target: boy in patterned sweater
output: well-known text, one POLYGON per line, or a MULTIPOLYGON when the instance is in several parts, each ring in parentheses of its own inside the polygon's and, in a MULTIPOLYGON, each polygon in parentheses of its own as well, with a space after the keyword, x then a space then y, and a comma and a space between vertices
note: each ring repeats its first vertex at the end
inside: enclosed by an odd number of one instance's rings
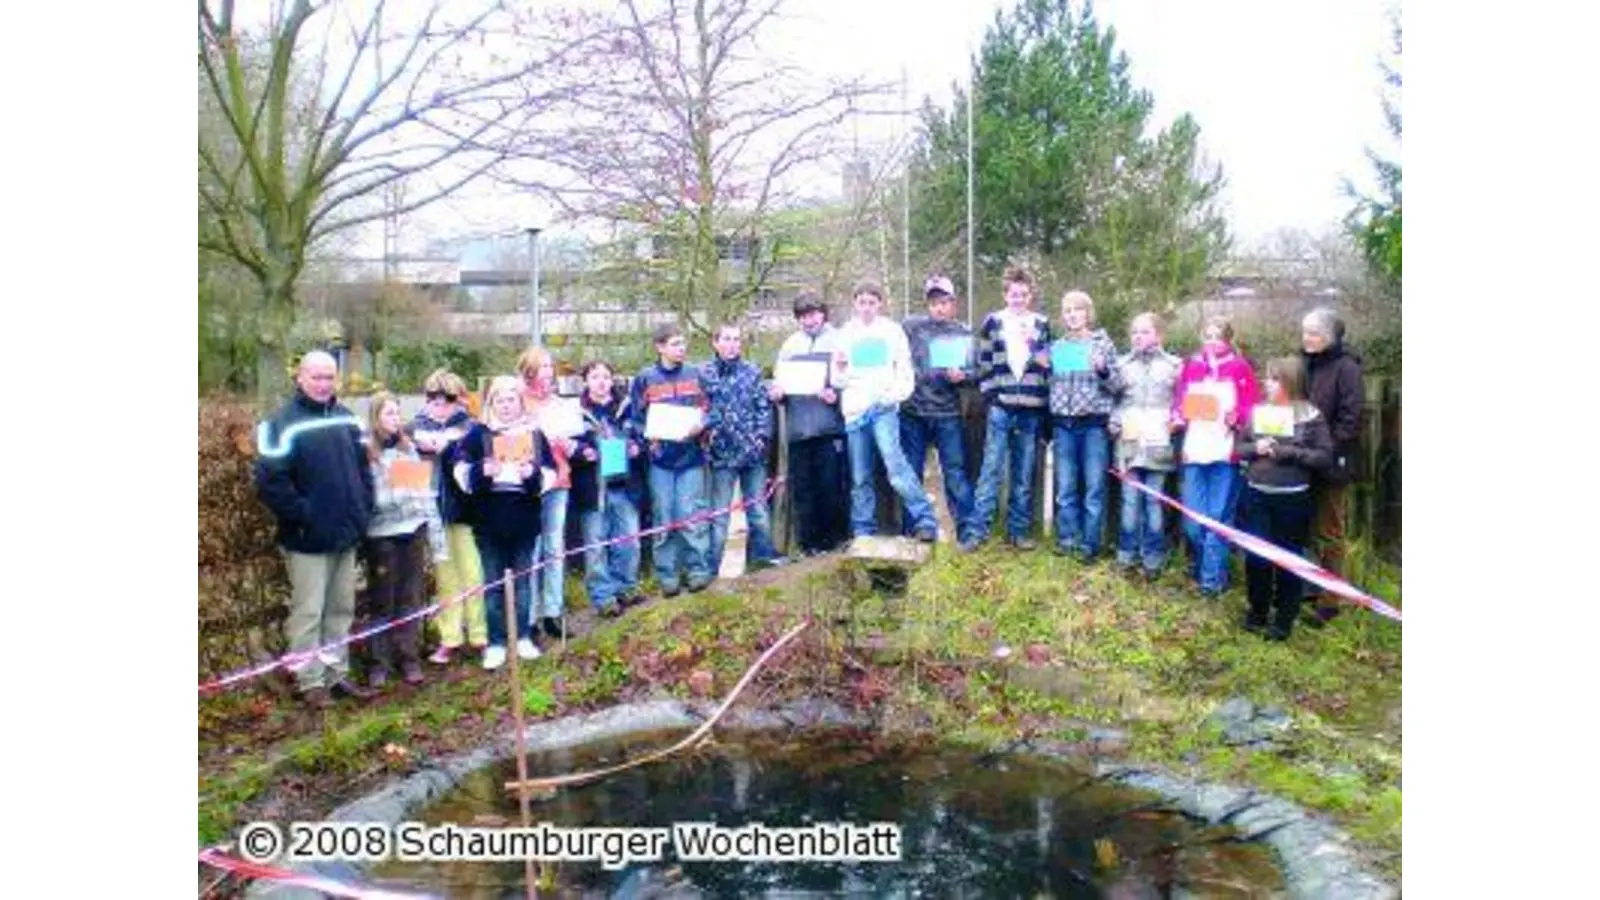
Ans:
POLYGON ((1004 276, 1006 307, 988 315, 977 333, 980 388, 989 405, 984 451, 976 492, 973 535, 961 545, 968 550, 987 538, 997 508, 1001 471, 1009 459, 1010 476, 1007 527, 1009 541, 1019 549, 1032 549, 1032 480, 1041 425, 1045 417, 1048 397, 1050 326, 1046 318, 1030 309, 1034 291, 1032 275, 1018 267, 1009 267, 1004 276))

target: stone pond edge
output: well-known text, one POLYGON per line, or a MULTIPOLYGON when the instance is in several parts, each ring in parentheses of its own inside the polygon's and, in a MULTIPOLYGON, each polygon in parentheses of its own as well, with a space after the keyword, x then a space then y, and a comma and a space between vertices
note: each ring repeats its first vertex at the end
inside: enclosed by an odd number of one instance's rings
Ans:
MULTIPOLYGON (((1186 814, 1214 825, 1231 825, 1247 840, 1262 841, 1274 850, 1284 874, 1290 896, 1302 900, 1389 900, 1399 894, 1394 887, 1364 869, 1348 835, 1291 802, 1249 788, 1201 782, 1179 777, 1157 766, 1100 762, 1095 765, 1094 775, 1158 795, 1186 814)), ((715 710, 713 704, 689 704, 672 699, 627 704, 532 725, 525 732, 526 750, 531 753, 557 750, 653 731, 698 726, 715 710)), ((508 736, 472 752, 451 757, 338 808, 327 816, 327 821, 372 822, 394 825, 412 818, 418 810, 455 788, 467 775, 514 753, 514 740, 508 736)), ((719 724, 719 729, 763 730, 797 726, 846 726, 863 724, 835 704, 803 699, 769 710, 731 711, 719 724)), ((366 881, 366 867, 355 862, 282 866, 306 874, 353 882, 366 881)), ((245 895, 253 900, 318 900, 321 892, 256 880, 245 895)), ((1012 751, 1081 763, 1083 755, 1066 742, 1039 740, 1016 745, 1012 751)))

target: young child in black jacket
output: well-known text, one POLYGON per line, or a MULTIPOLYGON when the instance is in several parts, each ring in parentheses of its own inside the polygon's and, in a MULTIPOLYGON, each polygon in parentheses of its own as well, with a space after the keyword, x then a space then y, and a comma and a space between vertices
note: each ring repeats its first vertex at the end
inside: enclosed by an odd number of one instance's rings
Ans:
MULTIPOLYGON (((1287 357, 1268 362, 1263 387, 1264 403, 1256 405, 1251 423, 1243 423, 1236 449, 1247 464, 1243 530, 1298 555, 1303 554, 1314 511, 1311 488, 1314 473, 1324 473, 1333 465, 1334 447, 1328 423, 1306 398, 1303 365, 1299 358, 1287 357)), ((1278 642, 1288 639, 1301 604, 1304 582, 1297 576, 1253 555, 1247 555, 1246 568, 1249 609, 1243 627, 1278 642), (1269 625, 1269 608, 1274 614, 1269 625)))
POLYGON ((578 440, 579 449, 572 461, 572 505, 579 516, 585 551, 585 584, 591 604, 602 616, 613 617, 643 600, 638 591, 640 548, 639 539, 621 540, 640 531, 639 507, 644 493, 644 441, 631 414, 630 400, 615 390, 615 370, 607 363, 594 359, 580 371, 586 386, 580 401, 588 430, 578 440), (620 471, 603 474, 605 444, 620 449, 620 471))
MULTIPOLYGON (((452 475, 471 497, 469 515, 486 583, 501 581, 507 568, 519 573, 513 578, 518 658, 532 661, 541 655, 533 640, 531 623, 532 579, 529 573, 540 533, 541 513, 541 466, 555 466, 549 446, 523 413, 521 381, 504 375, 491 381, 484 403, 483 421, 478 423, 460 440, 452 475), (495 443, 498 438, 506 448, 522 443, 525 453, 496 453, 495 443)), ((497 670, 506 660, 509 625, 504 610, 504 584, 489 587, 484 591, 489 642, 482 661, 484 669, 497 670)))

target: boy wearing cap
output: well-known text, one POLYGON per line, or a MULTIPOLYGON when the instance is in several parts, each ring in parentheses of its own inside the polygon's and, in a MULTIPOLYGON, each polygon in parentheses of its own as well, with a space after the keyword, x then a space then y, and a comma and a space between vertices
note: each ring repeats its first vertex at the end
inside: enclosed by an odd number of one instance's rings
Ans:
MULTIPOLYGON (((829 382, 819 394, 786 396, 782 386, 775 381, 767 390, 772 401, 785 403, 786 419, 785 436, 788 465, 788 493, 800 552, 807 556, 830 552, 846 540, 845 520, 830 509, 830 503, 846 490, 843 472, 845 453, 843 418, 839 410, 837 392, 829 382)), ((827 309, 819 294, 803 290, 794 301, 793 312, 800 329, 781 344, 777 358, 780 364, 786 361, 822 364, 831 374, 838 331, 829 323, 827 309)))
MULTIPOLYGON (((977 544, 973 518, 973 493, 967 470, 958 392, 963 385, 976 383, 976 366, 972 351, 972 330, 955 318, 956 299, 952 280, 940 274, 928 277, 924 290, 929 313, 907 318, 903 324, 908 339, 915 372, 915 387, 909 400, 903 405, 900 420, 902 449, 913 473, 921 478, 930 444, 937 449, 948 504, 962 547, 969 550, 977 544), (960 365, 934 367, 934 343, 940 344, 942 357, 954 346, 961 347, 960 365)), ((910 536, 914 523, 907 515, 903 524, 903 533, 910 536)), ((952 360, 945 358, 938 361, 946 364, 952 360)))

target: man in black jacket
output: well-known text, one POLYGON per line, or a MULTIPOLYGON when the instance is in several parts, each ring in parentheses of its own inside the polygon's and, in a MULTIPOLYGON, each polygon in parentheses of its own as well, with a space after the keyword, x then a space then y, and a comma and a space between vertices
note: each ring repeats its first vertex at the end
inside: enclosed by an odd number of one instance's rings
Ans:
MULTIPOLYGON (((260 498, 278 520, 278 543, 285 554, 293 597, 285 629, 291 652, 304 652, 346 638, 354 618, 356 548, 365 533, 374 508, 374 483, 357 418, 334 398, 336 365, 329 353, 314 351, 305 355, 298 366, 295 397, 259 426, 255 481, 260 498)), ((363 699, 372 695, 348 680, 348 652, 343 647, 292 663, 289 667, 307 704, 326 708, 332 694, 363 699)))
MULTIPOLYGON (((1354 479, 1365 396, 1361 360, 1344 347, 1345 324, 1334 311, 1322 307, 1306 314, 1301 325, 1308 398, 1328 422, 1334 443, 1334 466, 1316 480, 1316 510, 1313 534, 1324 568, 1343 578, 1346 536, 1346 515, 1348 487, 1354 479)), ((1319 624, 1334 618, 1339 608, 1323 598, 1317 598, 1316 617, 1319 624)))

